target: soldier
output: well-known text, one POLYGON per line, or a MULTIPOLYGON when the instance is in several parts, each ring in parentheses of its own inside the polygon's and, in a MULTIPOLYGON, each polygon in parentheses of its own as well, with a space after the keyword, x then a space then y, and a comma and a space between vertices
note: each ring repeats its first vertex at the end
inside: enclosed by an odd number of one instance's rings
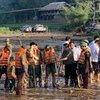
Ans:
POLYGON ((15 90, 15 82, 16 78, 15 69, 15 60, 14 56, 11 56, 10 59, 7 69, 7 74, 9 87, 10 92, 16 91, 15 90))
POLYGON ((16 70, 17 80, 17 84, 16 95, 21 95, 23 90, 24 78, 25 80, 25 75, 28 76, 26 68, 27 63, 26 56, 26 48, 23 46, 22 45, 18 52, 15 53, 15 58, 16 70))
POLYGON ((47 88, 48 84, 48 79, 50 72, 52 74, 52 78, 53 82, 52 81, 53 87, 56 87, 55 76, 56 70, 55 65, 56 57, 54 48, 48 45, 46 45, 44 50, 43 53, 43 61, 45 65, 46 63, 46 73, 45 84, 45 88, 47 88))
POLYGON ((8 61, 10 57, 12 54, 12 44, 11 46, 10 41, 9 38, 5 39, 6 44, 5 45, 5 46, 0 49, 0 80, 3 73, 4 74, 5 73, 6 74, 6 78, 4 87, 6 88, 7 86, 7 71, 8 61))
POLYGON ((8 38, 6 39, 5 40, 5 47, 9 48, 10 52, 10 54, 9 59, 12 54, 12 46, 10 42, 10 39, 8 38))
POLYGON ((92 66, 90 56, 91 56, 90 51, 87 47, 87 44, 85 42, 81 42, 80 45, 82 50, 79 58, 78 65, 79 71, 79 75, 81 75, 82 76, 83 84, 82 83, 83 88, 88 88, 88 79, 89 69, 92 69, 92 66))
MULTIPOLYGON (((34 54, 36 57, 34 57, 34 61, 35 73, 35 79, 39 78, 39 84, 40 88, 42 85, 41 81, 42 83, 41 76, 41 71, 42 57, 41 52, 38 46, 36 45, 38 44, 36 44, 33 50, 34 54), (38 59, 37 60, 37 58, 38 58, 38 59)), ((36 81, 37 81, 37 80, 36 79, 36 81)))
POLYGON ((41 60, 41 53, 37 45, 38 44, 36 44, 33 42, 30 43, 30 47, 31 48, 27 49, 26 56, 27 54, 28 65, 28 69, 29 79, 30 77, 29 82, 29 87, 35 87, 36 85, 36 80, 35 80, 38 76, 39 80, 39 84, 41 88, 41 68, 40 64, 41 60))

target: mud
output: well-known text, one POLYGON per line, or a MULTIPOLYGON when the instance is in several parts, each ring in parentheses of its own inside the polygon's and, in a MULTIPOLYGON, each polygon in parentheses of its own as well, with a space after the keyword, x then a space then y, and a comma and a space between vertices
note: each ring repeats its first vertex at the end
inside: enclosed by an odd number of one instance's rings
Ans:
POLYGON ((73 88, 61 88, 62 86, 62 84, 60 84, 60 88, 52 88, 52 86, 50 82, 50 80, 48 80, 49 84, 49 88, 39 88, 37 85, 37 88, 33 88, 29 89, 29 88, 23 91, 23 95, 21 96, 16 96, 15 93, 9 93, 4 89, 0 89, 0 100, 100 100, 100 88, 99 84, 94 84, 94 86, 92 85, 89 86, 89 89, 85 89, 73 88))
MULTIPOLYGON (((16 96, 15 93, 8 93, 4 88, 4 75, 0 81, 0 100, 100 100, 100 83, 89 84, 89 89, 83 90, 84 89, 75 88, 77 89, 71 88, 67 88, 62 89, 62 88, 64 85, 64 79, 65 78, 56 76, 56 81, 59 87, 60 88, 52 88, 52 80, 50 76, 48 80, 49 84, 49 88, 43 88, 44 86, 44 78, 42 81, 42 88, 39 88, 38 84, 37 87, 38 88, 27 89, 23 91, 23 95, 21 96, 16 96)), ((59 51, 61 50, 61 46, 66 36, 71 36, 72 40, 74 40, 78 45, 79 41, 80 41, 85 38, 85 39, 89 37, 79 36, 81 37, 75 36, 74 36, 71 34, 61 34, 53 33, 55 34, 50 33, 46 34, 48 33, 25 33, 27 34, 23 33, 25 34, 4 34, 6 35, 1 34, 0 37, 0 47, 1 47, 5 44, 4 42, 5 38, 10 38, 11 42, 11 43, 13 46, 13 51, 15 52, 20 46, 20 39, 22 42, 22 44, 26 45, 27 49, 29 47, 29 43, 33 41, 37 43, 40 48, 43 49, 47 43, 55 47, 56 50, 59 51)))

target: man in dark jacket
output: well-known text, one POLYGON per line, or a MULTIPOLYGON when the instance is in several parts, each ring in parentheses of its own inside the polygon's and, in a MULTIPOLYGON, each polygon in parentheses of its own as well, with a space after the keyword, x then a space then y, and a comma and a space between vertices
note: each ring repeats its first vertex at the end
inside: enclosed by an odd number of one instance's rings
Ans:
POLYGON ((70 44, 66 43, 62 46, 64 46, 64 50, 62 54, 62 58, 59 60, 62 60, 65 65, 65 87, 69 87, 68 86, 68 81, 70 77, 70 85, 69 86, 74 87, 75 83, 74 84, 75 80, 75 76, 76 72, 74 60, 73 53, 71 49, 70 50, 69 45, 70 44))

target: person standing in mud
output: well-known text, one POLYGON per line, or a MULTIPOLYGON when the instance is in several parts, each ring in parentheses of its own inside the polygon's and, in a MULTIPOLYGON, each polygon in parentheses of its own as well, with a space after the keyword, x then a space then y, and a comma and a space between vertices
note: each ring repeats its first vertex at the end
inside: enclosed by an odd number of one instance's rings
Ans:
POLYGON ((34 65, 33 53, 33 49, 35 45, 35 43, 33 42, 30 43, 30 48, 28 50, 27 48, 26 55, 28 63, 28 67, 29 81, 29 88, 35 87, 34 76, 34 67, 33 69, 34 65))
POLYGON ((78 65, 79 56, 80 56, 79 50, 76 46, 73 40, 72 42, 71 40, 70 45, 69 43, 71 50, 72 48, 74 59, 76 72, 75 70, 75 75, 74 82, 75 80, 74 84, 75 82, 75 87, 78 87, 78 78, 77 80, 78 75, 77 66, 78 68, 77 64, 78 65))
POLYGON ((87 47, 87 44, 85 42, 81 42, 80 45, 82 50, 79 58, 78 65, 78 69, 79 75, 81 75, 82 76, 83 84, 80 84, 84 87, 82 88, 88 88, 88 79, 89 69, 92 69, 91 61, 91 57, 90 59, 91 55, 90 51, 87 47))
POLYGON ((5 46, 0 49, 0 80, 3 73, 4 75, 5 73, 6 77, 5 83, 4 87, 7 88, 8 81, 7 80, 7 73, 8 61, 10 57, 12 54, 12 45, 10 43, 10 39, 8 38, 6 39, 5 40, 5 46))
MULTIPOLYGON (((41 75, 42 75, 41 73, 41 69, 42 59, 42 55, 40 50, 37 44, 36 43, 34 50, 33 48, 34 56, 34 60, 35 74, 35 79, 39 78, 37 79, 39 79, 39 85, 41 88, 42 84, 41 75)), ((36 82, 37 84, 37 80, 36 79, 36 82)))
POLYGON ((15 81, 17 77, 16 76, 15 63, 15 57, 13 56, 11 56, 9 62, 7 69, 7 73, 8 81, 9 88, 9 92, 11 92, 11 93, 15 91, 16 87, 15 89, 15 82, 17 81, 15 81))
POLYGON ((99 40, 97 40, 93 43, 95 44, 90 46, 91 53, 92 63, 94 72, 94 76, 96 79, 97 82, 98 80, 98 70, 99 70, 98 66, 98 62, 99 48, 99 40))
POLYGON ((76 70, 74 60, 73 51, 69 48, 69 44, 68 43, 64 43, 66 44, 63 44, 64 48, 64 50, 62 54, 62 57, 59 59, 61 62, 62 60, 65 65, 65 86, 63 87, 69 87, 67 86, 73 87, 75 86, 76 77, 75 79, 76 75, 76 70), (70 79, 70 86, 69 83, 69 77, 70 79))
POLYGON ((29 79, 30 77, 29 82, 29 87, 36 87, 36 78, 38 77, 39 78, 39 82, 40 88, 42 84, 41 83, 41 62, 42 58, 41 57, 41 53, 36 43, 32 42, 30 43, 30 47, 31 48, 27 49, 26 56, 27 54, 28 65, 28 69, 29 79))
POLYGON ((53 87, 56 87, 56 83, 55 80, 56 82, 55 76, 56 70, 55 65, 56 57, 54 48, 49 45, 46 45, 44 50, 43 53, 43 62, 46 66, 46 73, 45 82, 45 86, 43 87, 47 88, 48 86, 48 78, 51 73, 52 75, 52 83, 53 87))
POLYGON ((16 70, 17 80, 17 84, 16 95, 21 95, 23 90, 23 86, 25 77, 25 75, 28 76, 28 74, 26 68, 27 63, 26 56, 26 50, 25 46, 21 46, 19 50, 15 53, 15 58, 16 70))

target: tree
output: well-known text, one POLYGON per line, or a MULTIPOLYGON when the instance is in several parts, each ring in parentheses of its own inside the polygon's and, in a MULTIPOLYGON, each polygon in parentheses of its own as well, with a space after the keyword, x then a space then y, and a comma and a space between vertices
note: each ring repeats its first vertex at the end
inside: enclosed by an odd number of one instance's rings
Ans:
POLYGON ((70 8, 68 8, 62 7, 63 13, 63 15, 67 22, 67 24, 71 26, 71 28, 75 30, 79 28, 83 28, 83 27, 86 23, 88 20, 89 15, 91 8, 91 3, 89 2, 80 2, 82 3, 77 3, 76 7, 73 7, 73 6, 70 8))

